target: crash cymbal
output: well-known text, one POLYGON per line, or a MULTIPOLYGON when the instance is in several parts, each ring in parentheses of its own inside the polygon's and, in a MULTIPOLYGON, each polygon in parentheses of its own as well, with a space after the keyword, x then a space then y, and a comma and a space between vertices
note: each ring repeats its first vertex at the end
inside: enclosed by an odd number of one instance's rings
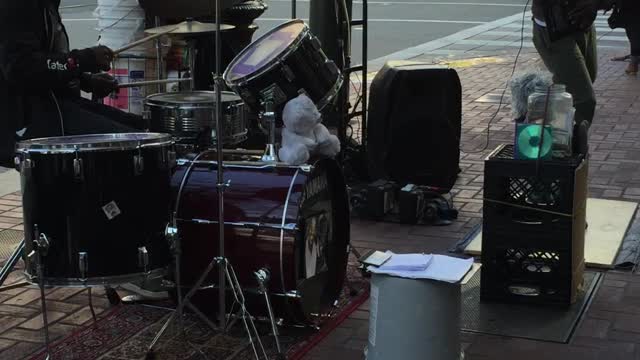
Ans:
MULTIPOLYGON (((167 32, 171 35, 194 35, 198 34, 211 33, 216 31, 216 24, 212 23, 202 23, 197 21, 189 20, 181 23, 169 25, 162 26, 145 30, 146 33, 151 34, 155 34, 167 32)), ((221 31, 226 31, 235 28, 235 26, 227 24, 220 24, 221 31)))

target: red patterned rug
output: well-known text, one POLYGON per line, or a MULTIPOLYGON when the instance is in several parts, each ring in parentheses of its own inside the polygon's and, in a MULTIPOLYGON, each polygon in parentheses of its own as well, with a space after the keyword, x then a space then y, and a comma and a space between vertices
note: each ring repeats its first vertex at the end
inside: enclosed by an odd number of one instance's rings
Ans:
MULTIPOLYGON (((170 314, 168 309, 139 305, 118 306, 98 321, 54 343, 51 348, 52 358, 58 360, 140 360, 145 359, 147 348, 170 314)), ((161 339, 157 347, 155 360, 175 360, 208 359, 215 360, 236 359, 240 360, 255 359, 253 349, 247 339, 244 327, 240 321, 226 333, 216 332, 193 316, 187 315, 184 322, 185 336, 178 336, 173 326, 161 339)), ((299 360, 340 324, 363 303, 369 298, 369 284, 367 279, 363 278, 358 270, 350 266, 347 276, 348 280, 339 301, 333 317, 323 323, 319 330, 292 328, 282 328, 279 339, 288 359, 299 360)), ((271 358, 276 358, 276 346, 273 337, 269 336, 270 328, 266 323, 256 323, 259 332, 267 354, 271 358)), ((46 356, 44 351, 33 356, 30 360, 44 360, 46 356)))

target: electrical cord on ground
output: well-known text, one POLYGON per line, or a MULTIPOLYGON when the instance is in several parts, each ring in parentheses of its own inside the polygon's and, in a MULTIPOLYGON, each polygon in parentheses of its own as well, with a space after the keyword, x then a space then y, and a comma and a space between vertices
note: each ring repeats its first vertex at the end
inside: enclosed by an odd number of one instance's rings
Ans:
POLYGON ((461 147, 461 152, 468 154, 473 154, 480 153, 486 151, 489 145, 491 128, 490 127, 493 122, 499 114, 502 109, 503 104, 505 95, 508 88, 508 83, 513 77, 517 68, 518 61, 522 51, 524 47, 524 33, 526 14, 531 0, 527 0, 527 3, 525 4, 522 16, 521 33, 520 46, 517 53, 509 79, 501 95, 499 104, 497 109, 490 119, 487 125, 486 132, 486 136, 485 143, 481 149, 471 150, 466 150, 461 147))

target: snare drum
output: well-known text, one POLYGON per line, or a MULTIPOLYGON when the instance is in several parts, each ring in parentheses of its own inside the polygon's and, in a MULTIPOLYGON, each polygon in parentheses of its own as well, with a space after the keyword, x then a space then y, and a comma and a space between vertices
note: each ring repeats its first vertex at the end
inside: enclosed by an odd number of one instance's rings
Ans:
MULTIPOLYGON (((26 254, 34 250, 33 239, 43 237, 49 240, 49 248, 41 259, 44 266, 43 280, 45 285, 60 286, 91 286, 126 283, 143 279, 148 276, 161 276, 171 259, 165 235, 170 212, 170 182, 175 156, 172 150, 172 141, 169 135, 149 133, 126 134, 86 135, 35 139, 19 143, 17 153, 21 173, 26 254)), ((27 281, 38 282, 35 258, 26 256, 26 271, 27 281)))
MULTIPOLYGON (((194 91, 190 92, 175 92, 155 94, 147 97, 145 101, 146 113, 149 119, 149 127, 151 131, 170 134, 174 136, 176 143, 209 147, 216 144, 215 127, 216 97, 215 92, 207 91, 194 91)), ((235 145, 247 139, 246 113, 243 102, 239 97, 231 92, 222 92, 222 112, 223 116, 222 129, 222 141, 224 145, 235 145)))
POLYGON ((268 101, 271 95, 277 110, 281 110, 288 101, 303 93, 310 97, 320 110, 329 104, 337 95, 343 82, 343 78, 337 66, 325 55, 317 38, 312 35, 307 25, 301 20, 292 20, 273 29, 254 42, 237 55, 227 68, 223 76, 228 86, 241 96, 247 106, 256 112, 264 111, 263 102, 268 101))
MULTIPOLYGON (((264 308, 264 296, 258 296, 258 284, 253 273, 264 268, 270 272, 269 290, 276 316, 300 323, 308 323, 312 318, 312 314, 323 314, 329 309, 342 291, 347 266, 350 222, 346 188, 340 168, 334 160, 323 159, 310 166, 295 167, 246 162, 234 162, 233 155, 225 155, 224 179, 231 184, 224 192, 225 238, 225 255, 233 266, 247 298, 247 304, 252 314, 259 315, 264 308)), ((178 167, 173 179, 174 194, 183 186, 177 212, 179 233, 183 258, 181 276, 186 291, 194 284, 208 264, 218 253, 218 215, 217 164, 214 151, 200 154, 190 170, 190 162, 178 167)), ((194 303, 201 304, 200 309, 212 315, 216 312, 217 290, 200 289, 193 298, 194 303)), ((210 284, 218 282, 215 270, 207 277, 210 284)))

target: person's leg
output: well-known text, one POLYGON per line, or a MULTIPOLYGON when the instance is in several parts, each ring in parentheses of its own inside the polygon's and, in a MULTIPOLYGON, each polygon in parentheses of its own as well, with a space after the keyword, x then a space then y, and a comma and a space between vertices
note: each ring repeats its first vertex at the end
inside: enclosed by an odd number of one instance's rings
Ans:
POLYGON ((630 43, 631 52, 630 57, 630 63, 625 71, 630 74, 637 74, 640 61, 640 24, 629 24, 626 28, 626 33, 630 43))
POLYGON ((596 100, 592 84, 597 72, 595 49, 593 48, 595 33, 579 34, 551 42, 545 28, 534 25, 533 41, 536 48, 547 68, 553 74, 554 82, 566 85, 568 92, 572 94, 576 111, 576 122, 587 121, 591 123, 594 115, 596 100), (589 58, 589 62, 585 57, 585 53, 589 58))

